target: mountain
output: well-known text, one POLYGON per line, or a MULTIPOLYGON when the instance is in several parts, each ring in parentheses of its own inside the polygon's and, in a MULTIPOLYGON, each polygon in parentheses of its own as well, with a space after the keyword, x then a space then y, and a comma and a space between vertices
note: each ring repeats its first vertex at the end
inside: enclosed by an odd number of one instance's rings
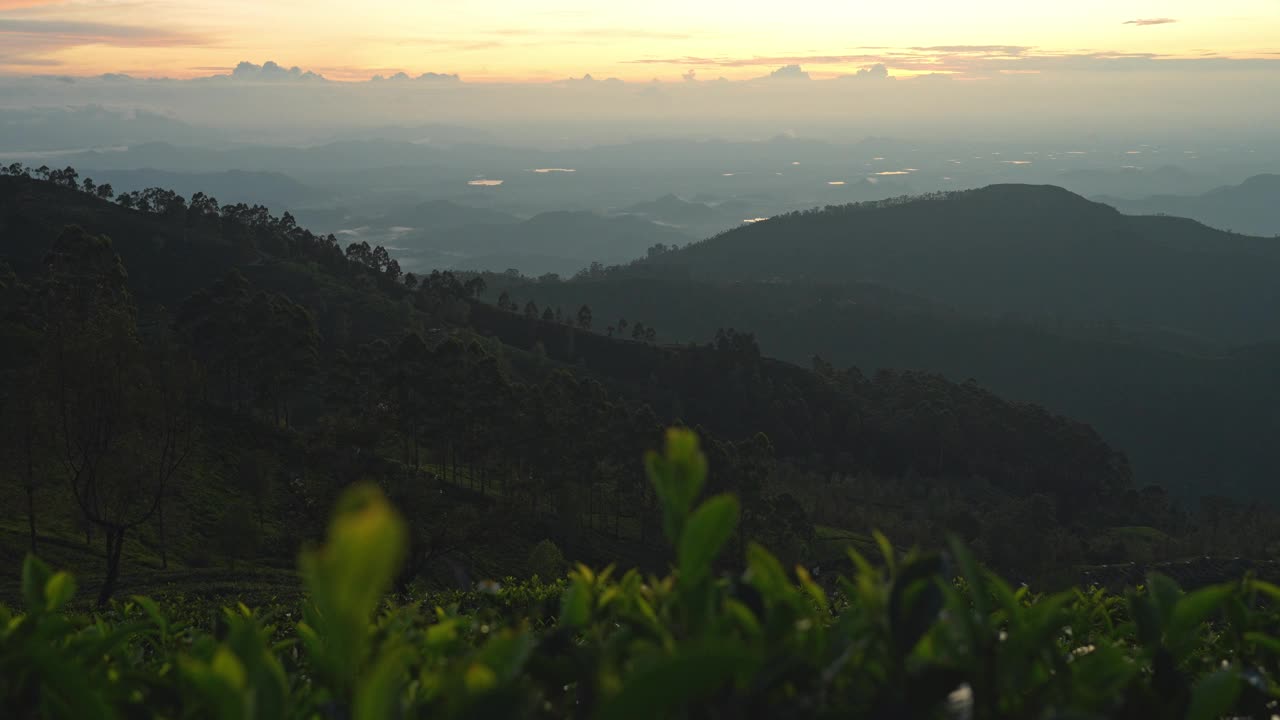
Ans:
POLYGON ((217 139, 222 133, 216 130, 193 127, 171 117, 142 110, 124 112, 93 105, 77 107, 53 108, 0 108, 0 148, 8 152, 64 151, 80 148, 120 146, 161 139, 172 142, 199 142, 217 139))
POLYGON ((85 170, 99 183, 110 183, 117 193, 158 187, 172 190, 188 197, 198 192, 214 197, 222 203, 262 204, 279 211, 322 200, 328 197, 327 192, 304 184, 285 174, 274 172, 249 172, 240 170, 206 173, 188 173, 151 169, 122 170, 85 170))
MULTIPOLYGON (((436 272, 407 285, 384 252, 346 252, 331 240, 262 213, 220 213, 168 203, 156 212, 133 210, 51 182, 0 176, 0 259, 0 292, 30 294, 21 306, 39 322, 41 288, 57 289, 65 299, 54 319, 69 322, 85 288, 121 305, 103 331, 107 340, 170 343, 209 369, 193 375, 189 388, 203 409, 192 462, 174 482, 173 509, 191 522, 172 522, 169 537, 181 563, 207 563, 214 533, 255 524, 236 483, 256 481, 255 462, 269 462, 278 481, 255 489, 263 558, 290 557, 321 523, 308 510, 356 477, 387 484, 414 525, 413 573, 440 570, 438 532, 466 532, 467 554, 448 556, 456 563, 472 562, 473 550, 503 557, 482 572, 511 572, 524 552, 491 546, 497 537, 550 538, 576 558, 652 560, 660 520, 633 473, 618 470, 652 444, 664 424, 698 426, 718 475, 713 491, 741 492, 748 520, 744 538, 784 540, 788 558, 808 556, 815 546, 814 521, 837 527, 883 526, 905 542, 938 542, 953 529, 992 548, 1031 534, 1054 533, 1066 558, 1097 557, 1083 528, 1140 522, 1126 459, 1087 425, 929 373, 896 370, 871 376, 814 363, 813 369, 764 357, 751 335, 719 331, 711 344, 672 346, 608 336, 577 303, 511 311, 475 299, 476 284, 436 272), (996 510, 1039 519, 993 536, 973 519, 996 510), (135 304, 145 330, 124 327, 135 304)), ((45 527, 56 527, 60 543, 78 545, 74 505, 53 506, 53 486, 40 489, 45 527)), ((598 221, 570 216, 528 220, 520 226, 600 228, 598 221)), ((135 354, 58 354, 58 362, 131 362, 135 354)), ((112 383, 120 375, 59 373, 59 382, 112 383)), ((33 361, 17 347, 0 343, 0 367, 33 361)), ((234 559, 249 539, 236 537, 215 548, 234 559)), ((148 547, 165 546, 149 529, 137 531, 148 547)), ((77 333, 59 337, 94 344, 100 335, 77 333)), ((16 493, 15 480, 5 472, 0 490, 16 493)), ((151 346, 140 358, 169 357, 151 346)), ((59 398, 101 398, 88 390, 59 398)))
POLYGON ((1083 195, 1099 195, 1129 197, 1161 193, 1182 193, 1195 192, 1210 186, 1208 180, 1179 166, 1173 165, 1165 165, 1149 169, 1136 167, 1075 169, 1059 173, 1052 179, 1054 184, 1083 195))
POLYGON ((442 228, 436 231, 416 232, 397 240, 396 246, 413 258, 413 266, 433 264, 444 267, 496 270, 515 268, 527 274, 557 273, 570 274, 595 262, 614 265, 642 255, 656 243, 679 247, 693 238, 674 229, 634 216, 608 217, 589 212, 555 211, 541 214, 517 223, 493 221, 506 216, 488 211, 460 212, 457 206, 445 207, 446 215, 476 217, 475 213, 491 212, 485 217, 489 222, 442 228))
POLYGON ((130 169, 144 167, 181 172, 216 172, 234 170, 270 172, 321 171, 369 169, 406 165, 426 165, 439 160, 443 154, 439 148, 411 143, 380 140, 345 140, 307 147, 293 147, 269 145, 239 145, 227 147, 213 147, 178 145, 162 142, 149 142, 111 151, 91 151, 72 155, 61 160, 74 166, 99 169, 130 169))
POLYGON ((1238 497, 1280 498, 1273 482, 1272 439, 1280 430, 1280 365, 1273 343, 1230 350, 1180 335, 1140 332, 1118 326, 1035 322, 1029 319, 978 317, 914 296, 872 285, 848 283, 736 282, 691 282, 680 275, 618 274, 560 283, 530 282, 497 275, 487 277, 491 293, 546 305, 590 304, 598 324, 617 325, 620 319, 652 325, 668 343, 693 342, 714 334, 720 326, 754 332, 763 353, 796 363, 808 363, 816 356, 839 367, 855 366, 869 376, 882 368, 905 368, 938 373, 957 381, 972 379, 1010 399, 1034 403, 1086 421, 1130 458, 1137 485, 1157 484, 1192 502, 1210 491, 1238 497))
POLYGON ((1052 186, 998 185, 975 190, 842 206, 788 214, 732 230, 694 245, 641 262, 639 267, 679 272, 691 278, 719 281, 754 280, 821 282, 867 282, 926 297, 969 313, 996 317, 1008 314, 1078 323, 1106 323, 1135 328, 1181 332, 1225 342, 1280 340, 1280 326, 1273 321, 1280 309, 1280 241, 1231 234, 1175 217, 1134 217, 1052 186))
POLYGON ((1156 195, 1141 199, 1127 199, 1104 196, 1097 199, 1113 205, 1124 212, 1135 214, 1164 214, 1191 218, 1216 228, 1258 235, 1280 237, 1280 174, 1261 174, 1249 178, 1238 185, 1220 187, 1200 195, 1156 195))
POLYGON ((383 223, 393 220, 394 224, 429 231, 451 230, 468 226, 510 225, 518 223, 520 219, 514 216, 494 209, 474 207, 447 200, 433 200, 424 202, 407 209, 389 211, 382 217, 383 223))
POLYGON ((641 215, 653 220, 673 224, 693 224, 716 220, 718 216, 714 208, 704 203, 687 201, 674 194, 668 194, 653 201, 640 203, 624 208, 623 212, 641 215))

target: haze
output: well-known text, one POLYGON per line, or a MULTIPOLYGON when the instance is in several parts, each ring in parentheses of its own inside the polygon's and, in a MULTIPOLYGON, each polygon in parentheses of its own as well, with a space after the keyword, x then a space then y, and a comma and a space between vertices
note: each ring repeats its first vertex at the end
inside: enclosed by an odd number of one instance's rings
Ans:
POLYGON ((1102 133, 1138 141, 1175 133, 1269 130, 1280 111, 1280 5, 1272 1, 1038 4, 991 2, 961 6, 940 2, 877 6, 836 2, 772 4, 652 2, 639 6, 569 3, 552 6, 507 1, 481 5, 408 2, 341 3, 61 2, 6 0, 0 4, 0 105, 7 107, 98 105, 127 110, 142 108, 195 124, 265 133, 287 126, 275 139, 306 140, 308 128, 446 122, 494 128, 517 126, 524 144, 585 144, 675 133, 746 139, 786 132, 843 140, 908 133, 955 137, 1056 136, 1070 141, 1102 133), (370 82, 375 77, 416 83, 370 82))

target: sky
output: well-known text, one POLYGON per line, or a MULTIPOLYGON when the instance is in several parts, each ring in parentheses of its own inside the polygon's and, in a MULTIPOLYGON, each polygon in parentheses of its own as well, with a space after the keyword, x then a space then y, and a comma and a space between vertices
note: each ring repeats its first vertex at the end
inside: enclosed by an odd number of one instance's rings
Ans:
POLYGON ((815 80, 873 71, 904 79, 938 73, 975 81, 1002 74, 1107 71, 1127 62, 1197 69, 1239 64, 1257 69, 1280 61, 1280 0, 1176 0, 1037 2, 1010 0, 959 3, 952 0, 865 3, 846 0, 701 0, 645 0, 641 2, 540 2, 533 0, 440 1, 433 0, 0 0, 0 74, 87 76, 118 72, 138 77, 190 78, 228 73, 240 62, 272 60, 338 81, 368 80, 372 75, 454 73, 467 82, 542 82, 586 75, 630 81, 757 78, 793 64, 815 80))

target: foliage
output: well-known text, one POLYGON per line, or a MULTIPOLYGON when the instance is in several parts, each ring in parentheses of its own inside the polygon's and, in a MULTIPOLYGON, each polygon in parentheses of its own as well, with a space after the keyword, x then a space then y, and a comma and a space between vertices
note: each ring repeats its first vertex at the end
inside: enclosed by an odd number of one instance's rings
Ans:
POLYGON ((560 717, 591 718, 718 717, 1038 718, 1043 717, 1150 717, 1200 719, 1271 715, 1280 660, 1275 604, 1280 588, 1250 579, 1185 593, 1161 575, 1122 598, 1089 588, 1045 597, 1014 588, 980 567, 958 542, 945 554, 898 553, 880 536, 881 566, 850 550, 854 573, 828 580, 798 567, 790 572, 762 545, 747 546, 740 571, 717 572, 738 520, 738 502, 729 494, 702 499, 707 463, 692 432, 671 430, 664 451, 646 456, 648 475, 663 503, 664 533, 675 550, 674 567, 664 578, 577 566, 564 584, 487 584, 465 596, 385 600, 407 543, 404 523, 376 488, 356 485, 341 499, 324 546, 304 553, 300 562, 307 593, 300 622, 286 611, 225 608, 211 633, 187 608, 169 608, 140 596, 91 617, 67 609, 76 583, 30 556, 23 569, 24 613, 0 612, 0 702, 19 717, 208 717, 227 718, 560 717))

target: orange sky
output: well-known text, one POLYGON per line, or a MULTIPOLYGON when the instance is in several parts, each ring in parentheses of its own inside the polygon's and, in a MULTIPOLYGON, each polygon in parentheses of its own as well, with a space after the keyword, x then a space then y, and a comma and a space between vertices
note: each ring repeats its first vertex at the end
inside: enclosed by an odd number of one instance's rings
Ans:
POLYGON ((782 64, 800 64, 815 77, 839 76, 882 61, 896 77, 935 71, 980 75, 1006 68, 1044 70, 1059 66, 1087 70, 1087 62, 1062 63, 1061 58, 1088 58, 1097 53, 1187 58, 1280 58, 1280 0, 1158 1, 1045 3, 1007 0, 961 3, 950 0, 919 0, 913 3, 857 3, 846 0, 795 0, 791 2, 651 0, 639 3, 557 2, 514 0, 463 3, 432 0, 255 0, 61 0, 0 0, 0 73, 90 75, 118 71, 141 76, 193 77, 227 71, 241 60, 273 60, 339 79, 365 79, 374 74, 439 72, 458 73, 466 80, 537 81, 589 74, 633 80, 676 80, 692 70, 698 78, 757 78, 782 64))

